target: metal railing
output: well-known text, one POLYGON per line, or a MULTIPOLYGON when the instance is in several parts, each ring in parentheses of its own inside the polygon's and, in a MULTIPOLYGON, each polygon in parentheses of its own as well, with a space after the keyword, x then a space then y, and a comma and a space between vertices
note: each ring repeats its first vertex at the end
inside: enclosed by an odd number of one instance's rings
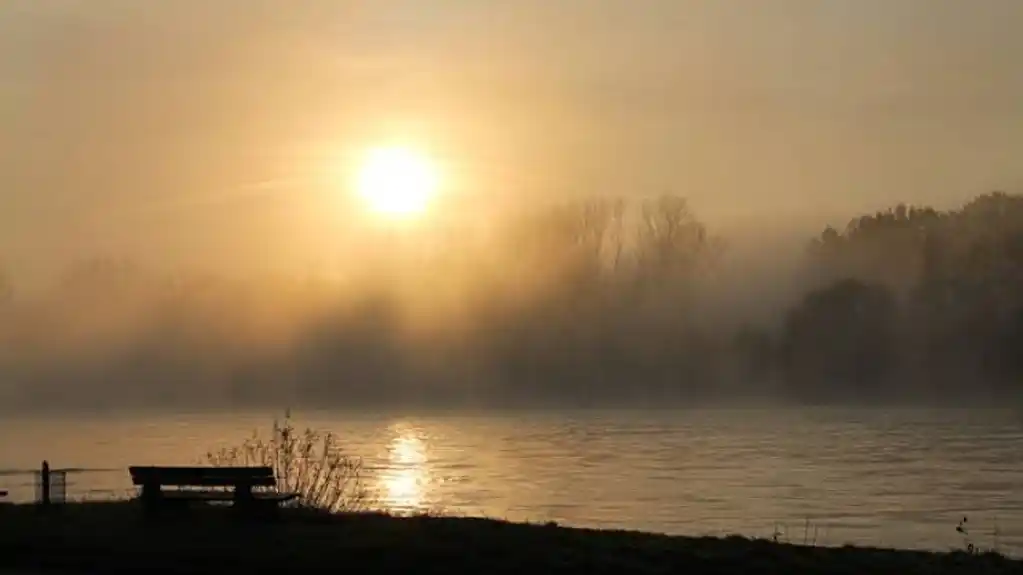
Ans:
POLYGON ((60 504, 81 499, 96 500, 110 500, 128 497, 119 493, 115 497, 110 495, 100 498, 91 490, 86 490, 85 497, 74 497, 70 495, 71 477, 89 473, 109 473, 118 471, 114 469, 68 468, 52 468, 47 461, 43 461, 38 469, 8 469, 0 470, 0 491, 6 491, 7 495, 1 502, 14 503, 33 503, 41 505, 60 504))

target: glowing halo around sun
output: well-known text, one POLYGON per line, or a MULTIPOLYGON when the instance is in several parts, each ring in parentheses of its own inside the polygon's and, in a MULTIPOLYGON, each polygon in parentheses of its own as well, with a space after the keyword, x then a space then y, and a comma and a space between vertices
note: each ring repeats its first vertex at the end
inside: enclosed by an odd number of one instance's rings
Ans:
POLYGON ((437 191, 439 177, 435 166, 424 156, 411 149, 400 147, 382 147, 369 150, 357 174, 356 188, 357 192, 372 210, 380 214, 395 217, 408 217, 418 215, 425 212, 437 191))

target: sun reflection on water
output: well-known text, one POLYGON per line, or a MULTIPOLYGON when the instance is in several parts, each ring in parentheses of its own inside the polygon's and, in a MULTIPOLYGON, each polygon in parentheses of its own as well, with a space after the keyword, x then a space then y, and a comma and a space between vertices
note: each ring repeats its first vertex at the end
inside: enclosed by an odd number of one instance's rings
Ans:
POLYGON ((425 494, 429 479, 426 437, 420 430, 408 425, 396 425, 391 428, 394 436, 388 446, 388 459, 386 468, 381 478, 386 496, 386 503, 394 512, 411 512, 421 510, 425 507, 425 494))

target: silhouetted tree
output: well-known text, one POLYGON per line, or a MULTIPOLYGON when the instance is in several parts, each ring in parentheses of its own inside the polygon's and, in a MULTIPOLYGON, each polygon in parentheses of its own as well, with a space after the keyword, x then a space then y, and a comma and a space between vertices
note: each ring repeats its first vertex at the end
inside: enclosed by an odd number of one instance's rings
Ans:
POLYGON ((641 278, 650 281, 669 281, 679 279, 691 279, 696 272, 709 262, 708 258, 712 255, 712 244, 705 226, 696 217, 685 198, 677 196, 665 195, 655 199, 643 201, 640 207, 640 220, 636 234, 635 252, 638 264, 638 272, 641 278))
POLYGON ((883 379, 891 373, 897 357, 894 338, 897 307, 891 293, 882 286, 866 284, 854 279, 847 279, 808 294, 799 305, 787 315, 783 339, 784 366, 799 395, 812 397, 829 396, 836 394, 875 395, 883 379))
POLYGON ((841 233, 829 226, 810 245, 812 276, 817 278, 819 287, 846 277, 853 277, 886 286, 901 295, 917 284, 923 271, 923 245, 940 221, 938 213, 930 208, 909 207, 901 204, 891 209, 852 219, 841 233))
POLYGON ((566 263, 575 275, 573 280, 577 286, 599 282, 606 271, 616 269, 623 249, 621 232, 625 203, 622 199, 592 198, 568 203, 555 210, 553 215, 559 223, 554 226, 564 232, 563 243, 567 251, 566 263))

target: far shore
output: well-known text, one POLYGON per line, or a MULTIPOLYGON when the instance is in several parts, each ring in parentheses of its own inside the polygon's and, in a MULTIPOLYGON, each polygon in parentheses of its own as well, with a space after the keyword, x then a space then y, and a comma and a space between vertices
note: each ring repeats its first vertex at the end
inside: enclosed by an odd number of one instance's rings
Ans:
POLYGON ((944 553, 856 547, 809 547, 741 537, 680 537, 636 532, 582 529, 484 519, 424 516, 401 518, 376 513, 334 514, 285 508, 278 519, 243 523, 226 508, 199 510, 160 519, 144 519, 134 501, 99 503, 72 503, 44 509, 33 505, 0 505, 0 573, 24 572, 105 573, 281 573, 347 571, 358 573, 574 573, 691 573, 746 574, 769 573, 863 574, 890 573, 904 575, 940 573, 960 574, 1023 573, 1023 562, 991 553, 948 552, 944 553))

